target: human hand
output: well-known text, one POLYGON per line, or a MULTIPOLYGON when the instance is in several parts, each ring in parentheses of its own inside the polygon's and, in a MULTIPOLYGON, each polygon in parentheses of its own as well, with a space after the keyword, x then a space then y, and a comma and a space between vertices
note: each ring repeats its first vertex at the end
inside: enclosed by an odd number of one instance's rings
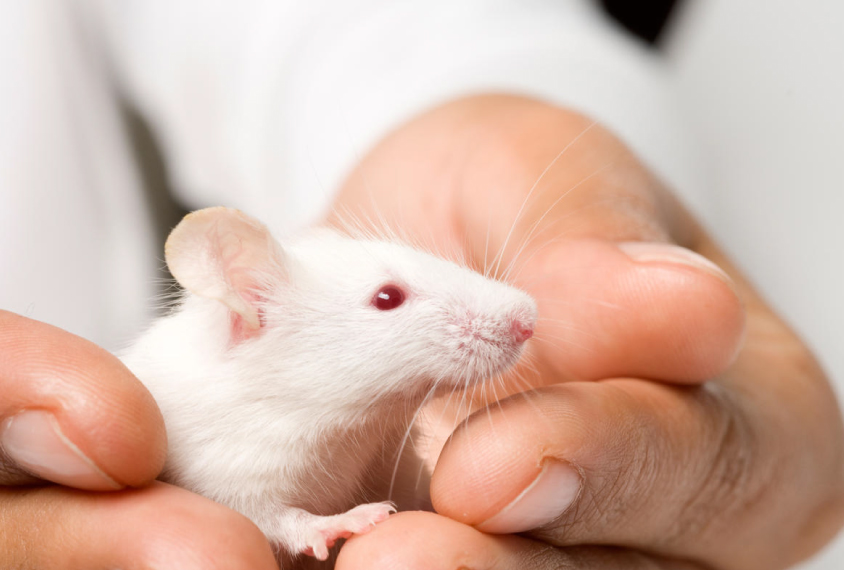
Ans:
POLYGON ((442 251, 458 251, 476 268, 509 269, 510 278, 537 298, 540 316, 531 357, 537 374, 523 375, 538 390, 511 398, 472 416, 448 441, 432 475, 431 498, 438 513, 401 513, 343 547, 336 568, 716 568, 723 569, 784 568, 813 553, 837 531, 844 517, 841 420, 832 389, 807 348, 771 310, 700 227, 614 137, 578 115, 520 97, 475 97, 448 104, 414 120, 381 142, 357 168, 338 197, 337 211, 351 211, 362 219, 385 220, 442 251), (501 264, 488 262, 502 251, 501 264), (722 271, 691 251, 714 261, 722 271))
POLYGON ((84 340, 60 329, 0 310, 0 474, 0 567, 25 569, 192 568, 207 570, 213 568, 276 569, 275 559, 261 532, 246 518, 218 504, 177 487, 152 482, 165 462, 166 442, 163 420, 150 394, 114 356, 84 340), (63 485, 48 485, 42 479, 63 485))

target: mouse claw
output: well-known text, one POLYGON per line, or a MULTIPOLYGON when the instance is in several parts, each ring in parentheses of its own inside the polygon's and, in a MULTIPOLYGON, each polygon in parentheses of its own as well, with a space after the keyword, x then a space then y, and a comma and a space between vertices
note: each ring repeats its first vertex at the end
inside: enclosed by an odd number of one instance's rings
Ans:
POLYGON ((323 517, 314 517, 310 522, 306 540, 306 547, 302 552, 321 560, 326 560, 328 556, 328 551, 340 538, 348 538, 354 534, 363 534, 370 531, 378 523, 387 519, 391 513, 397 512, 393 504, 389 503, 371 503, 360 505, 342 514, 323 517))

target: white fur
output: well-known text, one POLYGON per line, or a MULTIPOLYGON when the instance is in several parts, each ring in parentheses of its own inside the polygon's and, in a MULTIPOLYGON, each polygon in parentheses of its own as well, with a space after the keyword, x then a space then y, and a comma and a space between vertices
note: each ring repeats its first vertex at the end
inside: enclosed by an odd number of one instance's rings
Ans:
POLYGON ((170 451, 162 478, 227 505, 251 518, 272 541, 294 554, 309 549, 302 541, 307 513, 334 515, 355 506, 362 494, 361 483, 384 441, 393 441, 406 429, 409 416, 436 384, 443 389, 468 388, 506 369, 517 361, 523 344, 514 340, 511 330, 514 317, 533 326, 536 316, 535 304, 527 294, 457 265, 397 243, 344 237, 330 230, 315 230, 277 249, 283 276, 255 276, 264 294, 258 305, 264 321, 258 335, 234 343, 232 339, 232 309, 215 300, 187 294, 179 310, 157 322, 122 358, 151 391, 165 416, 170 451), (370 300, 385 283, 397 284, 409 294, 403 305, 387 312, 376 309, 370 300))

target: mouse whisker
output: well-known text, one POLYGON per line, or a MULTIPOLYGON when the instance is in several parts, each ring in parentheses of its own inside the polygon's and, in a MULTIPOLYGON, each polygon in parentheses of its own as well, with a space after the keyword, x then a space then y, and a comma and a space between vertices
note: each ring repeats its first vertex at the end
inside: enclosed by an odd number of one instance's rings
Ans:
MULTIPOLYGON (((560 195, 545 211, 538 219, 534 221, 523 239, 521 244, 503 273, 503 279, 509 282, 510 275, 524 250, 529 246, 532 241, 535 234, 547 217, 559 203, 580 187, 596 176, 613 166, 616 163, 612 162, 598 168, 575 184, 560 195)), ((574 215, 575 211, 560 218, 561 221, 570 216, 574 215)), ((524 267, 524 261, 520 264, 524 267)), ((591 203, 589 207, 594 206, 591 203)), ((527 259, 531 259, 532 256, 527 259)))
POLYGON ((392 500, 396 480, 401 460, 408 441, 411 437, 412 432, 417 420, 427 404, 436 392, 438 383, 436 380, 433 386, 429 389, 422 402, 417 407, 405 431, 398 449, 396 453, 396 458, 388 490, 387 499, 392 500))
POLYGON ((538 341, 558 349, 560 348, 560 345, 556 342, 560 342, 567 346, 574 347, 580 350, 593 353, 597 352, 595 348, 578 343, 570 339, 559 337, 552 337, 548 338, 549 335, 543 334, 543 338, 539 338, 535 337, 537 341, 538 341))
POLYGON ((593 128, 597 123, 593 121, 591 124, 586 127, 577 135, 572 140, 567 143, 542 172, 529 190, 516 214, 509 231, 497 255, 497 263, 494 259, 496 265, 494 275, 498 275, 499 268, 510 240, 515 230, 517 225, 526 209, 528 202, 544 177, 566 152, 593 128))

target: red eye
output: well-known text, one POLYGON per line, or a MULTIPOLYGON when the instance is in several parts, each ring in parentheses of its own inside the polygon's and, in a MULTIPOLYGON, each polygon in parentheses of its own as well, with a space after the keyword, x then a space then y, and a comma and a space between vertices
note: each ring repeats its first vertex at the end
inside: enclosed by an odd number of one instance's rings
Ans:
POLYGON ((379 310, 385 311, 394 309, 402 305, 405 299, 405 293, 398 287, 394 285, 385 285, 376 293, 372 300, 372 304, 379 310))

